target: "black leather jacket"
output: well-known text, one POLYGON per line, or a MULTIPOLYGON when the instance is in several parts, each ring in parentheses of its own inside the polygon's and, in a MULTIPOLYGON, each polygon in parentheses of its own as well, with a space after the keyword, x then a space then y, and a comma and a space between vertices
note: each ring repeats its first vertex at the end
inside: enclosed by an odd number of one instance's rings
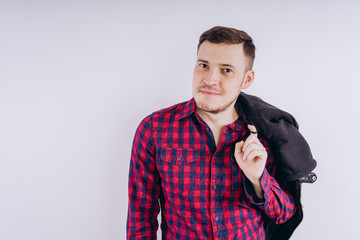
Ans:
POLYGON ((306 182, 311 183, 316 181, 317 177, 313 171, 316 166, 316 162, 313 158, 308 144, 298 130, 299 126, 294 117, 290 114, 273 106, 259 98, 242 92, 241 93, 235 105, 238 114, 242 117, 245 124, 251 124, 255 126, 259 134, 269 142, 270 150, 274 156, 276 167, 276 179, 281 186, 290 192, 294 198, 297 210, 293 217, 284 223, 279 225, 269 220, 265 222, 266 236, 266 240, 281 240, 289 239, 296 228, 303 219, 303 213, 300 200, 301 196, 301 183, 306 182))

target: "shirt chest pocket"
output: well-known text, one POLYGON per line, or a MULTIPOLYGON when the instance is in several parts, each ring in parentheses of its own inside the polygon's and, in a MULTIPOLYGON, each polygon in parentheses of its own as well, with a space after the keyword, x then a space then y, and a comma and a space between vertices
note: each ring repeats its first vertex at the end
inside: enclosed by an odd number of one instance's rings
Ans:
POLYGON ((158 160, 158 164, 159 170, 162 176, 162 181, 164 189, 172 190, 176 192, 194 190, 198 188, 197 180, 199 169, 198 163, 199 157, 199 150, 194 149, 180 148, 162 148, 160 151, 160 155, 158 160))

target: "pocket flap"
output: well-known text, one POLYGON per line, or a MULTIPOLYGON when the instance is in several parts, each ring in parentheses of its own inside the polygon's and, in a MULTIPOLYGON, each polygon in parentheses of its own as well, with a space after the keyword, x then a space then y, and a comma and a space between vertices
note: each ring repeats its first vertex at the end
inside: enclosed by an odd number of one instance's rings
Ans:
POLYGON ((192 162, 197 161, 199 157, 199 150, 195 149, 177 148, 162 148, 161 151, 160 155, 160 159, 171 164, 178 165, 183 165, 192 162))

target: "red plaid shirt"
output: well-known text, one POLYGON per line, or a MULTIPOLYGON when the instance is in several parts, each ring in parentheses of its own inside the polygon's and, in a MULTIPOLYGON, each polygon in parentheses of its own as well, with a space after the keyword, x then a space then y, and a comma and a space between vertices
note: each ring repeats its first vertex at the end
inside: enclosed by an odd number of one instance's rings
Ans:
POLYGON ((266 239, 263 224, 266 217, 280 224, 284 222, 292 216, 295 211, 294 201, 291 195, 282 190, 274 178, 275 168, 273 159, 266 141, 258 136, 268 153, 267 163, 261 181, 265 199, 261 201, 257 198, 252 185, 239 168, 234 157, 234 149, 235 143, 246 139, 249 133, 240 118, 223 129, 220 142, 217 148, 211 130, 195 111, 195 100, 191 100, 156 112, 145 118, 139 126, 134 137, 129 174, 129 202, 127 224, 127 239, 156 239, 156 234, 158 227, 157 217, 161 208, 161 226, 163 239, 266 239))

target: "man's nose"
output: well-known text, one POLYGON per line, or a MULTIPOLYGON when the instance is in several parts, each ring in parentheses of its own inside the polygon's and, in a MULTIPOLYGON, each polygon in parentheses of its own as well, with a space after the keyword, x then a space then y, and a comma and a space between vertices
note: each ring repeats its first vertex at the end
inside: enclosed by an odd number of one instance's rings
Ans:
POLYGON ((209 85, 215 85, 219 84, 220 80, 220 74, 218 70, 216 69, 210 69, 205 77, 204 81, 209 85))

